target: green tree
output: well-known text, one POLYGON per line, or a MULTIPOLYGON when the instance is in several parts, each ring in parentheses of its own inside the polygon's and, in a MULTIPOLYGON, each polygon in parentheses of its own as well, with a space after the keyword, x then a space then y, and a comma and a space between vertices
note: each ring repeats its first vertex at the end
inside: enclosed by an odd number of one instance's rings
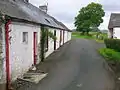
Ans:
POLYGON ((93 3, 88 4, 87 6, 82 8, 79 12, 79 13, 75 18, 75 22, 76 30, 82 32, 84 35, 85 31, 88 35, 89 31, 91 31, 93 26, 94 27, 98 27, 103 21, 102 17, 104 17, 105 13, 103 9, 101 4, 95 3, 91 2, 93 3))

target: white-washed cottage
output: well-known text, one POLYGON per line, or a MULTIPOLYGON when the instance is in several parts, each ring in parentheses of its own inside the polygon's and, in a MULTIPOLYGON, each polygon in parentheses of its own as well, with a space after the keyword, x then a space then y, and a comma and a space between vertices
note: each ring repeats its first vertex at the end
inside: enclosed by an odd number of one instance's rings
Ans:
POLYGON ((108 27, 109 30, 108 35, 109 38, 115 38, 120 39, 120 13, 112 13, 110 17, 110 19, 108 27))
POLYGON ((8 82, 6 83, 10 84, 8 83, 17 79, 17 77, 23 76, 22 75, 26 72, 27 72, 30 67, 34 64, 34 65, 40 63, 41 59, 39 56, 40 53, 39 48, 41 41, 41 32, 46 30, 52 32, 57 39, 54 40, 48 37, 45 41, 46 42, 45 47, 46 50, 45 57, 49 56, 53 51, 57 49, 65 43, 69 41, 71 38, 71 31, 62 23, 58 21, 53 17, 49 15, 45 12, 41 10, 42 8, 40 7, 38 8, 33 5, 30 2, 29 4, 29 0, 1 0, 0 3, 0 10, 3 15, 5 15, 1 17, 4 18, 6 22, 7 23, 2 24, 1 28, 0 29, 0 34, 1 48, 2 50, 0 60, 0 84, 8 82))

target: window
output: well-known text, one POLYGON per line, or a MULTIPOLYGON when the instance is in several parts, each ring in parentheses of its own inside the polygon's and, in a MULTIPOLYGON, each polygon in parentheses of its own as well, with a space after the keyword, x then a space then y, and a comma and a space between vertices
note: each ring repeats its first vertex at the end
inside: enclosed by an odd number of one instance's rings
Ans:
POLYGON ((51 22, 47 19, 44 19, 49 23, 51 22))
POLYGON ((23 32, 23 41, 22 42, 26 44, 28 44, 28 32, 23 32))

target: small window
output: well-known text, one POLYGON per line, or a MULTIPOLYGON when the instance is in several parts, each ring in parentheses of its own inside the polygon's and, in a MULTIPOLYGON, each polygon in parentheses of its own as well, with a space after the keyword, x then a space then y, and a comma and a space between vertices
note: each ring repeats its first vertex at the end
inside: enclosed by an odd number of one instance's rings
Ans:
POLYGON ((49 23, 51 22, 47 19, 44 19, 49 23))
POLYGON ((23 43, 28 44, 28 32, 23 32, 23 43))

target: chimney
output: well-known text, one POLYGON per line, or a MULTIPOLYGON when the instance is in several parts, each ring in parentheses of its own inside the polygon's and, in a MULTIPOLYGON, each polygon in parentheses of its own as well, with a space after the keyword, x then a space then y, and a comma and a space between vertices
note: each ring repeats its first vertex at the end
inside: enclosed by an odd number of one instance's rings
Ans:
POLYGON ((39 6, 39 9, 47 13, 48 9, 48 6, 46 5, 42 5, 44 6, 39 6))

